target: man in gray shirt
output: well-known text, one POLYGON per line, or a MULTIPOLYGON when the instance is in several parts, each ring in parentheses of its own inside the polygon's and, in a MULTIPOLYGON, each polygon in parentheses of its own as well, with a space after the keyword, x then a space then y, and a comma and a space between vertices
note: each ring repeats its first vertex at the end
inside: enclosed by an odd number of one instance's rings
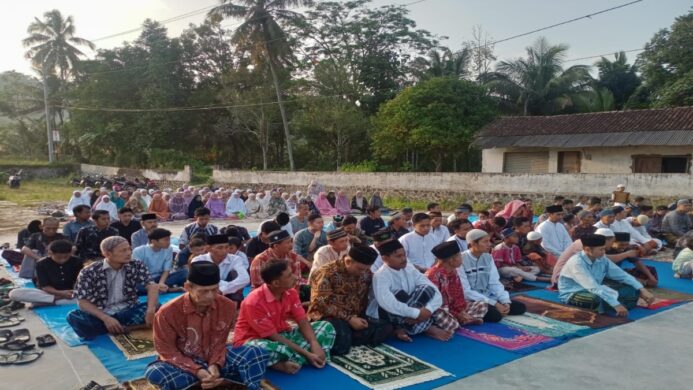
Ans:
POLYGON ((688 214, 691 210, 691 199, 682 199, 677 202, 677 208, 674 210, 666 214, 662 221, 661 229, 664 237, 669 244, 669 245, 673 246, 676 242, 680 238, 693 228, 691 220, 688 214))

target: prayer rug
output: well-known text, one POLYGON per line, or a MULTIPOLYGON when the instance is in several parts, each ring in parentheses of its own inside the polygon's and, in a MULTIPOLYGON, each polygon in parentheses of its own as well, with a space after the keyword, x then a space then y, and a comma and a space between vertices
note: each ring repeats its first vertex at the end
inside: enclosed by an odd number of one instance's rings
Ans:
POLYGON ((530 333, 537 334, 548 337, 555 338, 566 339, 574 337, 581 337, 591 332, 591 328, 585 326, 581 326, 561 321, 531 313, 527 313, 517 316, 505 316, 500 323, 508 326, 526 331, 530 333))
POLYGON ((537 334, 532 334, 520 329, 514 328, 498 323, 483 323, 485 324, 466 327, 461 327, 457 330, 457 334, 483 343, 520 354, 529 354, 555 346, 561 343, 561 340, 556 339, 537 334))
MULTIPOLYGON (((119 389, 126 390, 159 390, 159 387, 151 384, 144 378, 140 378, 135 380, 127 381, 121 384, 119 389)), ((238 390, 247 389, 247 387, 241 384, 229 382, 225 382, 224 384, 215 388, 217 390, 238 390)), ((260 384, 261 390, 280 390, 267 380, 263 379, 260 384)), ((200 385, 194 385, 185 389, 188 390, 201 389, 200 385)))
POLYGON ((517 293, 527 291, 535 290, 539 288, 539 287, 531 285, 521 282, 517 282, 511 279, 510 280, 506 279, 502 279, 501 282, 504 286, 505 290, 511 293, 517 293))
POLYGON ((627 318, 604 315, 594 312, 541 299, 533 298, 523 295, 513 296, 512 299, 525 304, 527 308, 527 312, 551 318, 560 321, 568 322, 577 325, 586 326, 595 329, 627 323, 632 321, 627 318))
POLYGON ((691 301, 693 300, 693 294, 689 294, 667 289, 661 288, 647 288, 647 290, 651 292, 656 298, 661 299, 668 300, 691 301))
POLYGON ((156 356, 153 339, 152 329, 148 328, 133 330, 125 334, 117 335, 109 335, 109 336, 118 349, 123 352, 127 360, 133 360, 147 357, 156 356))
POLYGON ((645 301, 641 299, 638 299, 637 305, 642 308, 650 310, 656 310, 683 302, 681 300, 675 299, 667 299, 655 298, 654 302, 650 305, 647 305, 645 301))
POLYGON ((119 386, 124 390, 159 390, 158 386, 153 385, 148 382, 145 378, 140 378, 138 379, 124 382, 119 386))
POLYGON ((375 347, 363 346, 352 347, 348 354, 340 356, 332 356, 330 365, 369 388, 378 390, 395 389, 441 378, 450 374, 434 366, 413 357, 385 344, 381 344, 375 347))

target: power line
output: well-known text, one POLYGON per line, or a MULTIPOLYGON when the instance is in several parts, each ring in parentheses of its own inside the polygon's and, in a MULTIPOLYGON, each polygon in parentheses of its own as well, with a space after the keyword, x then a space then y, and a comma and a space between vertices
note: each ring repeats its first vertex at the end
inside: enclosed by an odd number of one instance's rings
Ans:
MULTIPOLYGON (((198 15, 204 13, 209 10, 219 5, 218 4, 214 4, 195 10, 157 22, 161 24, 166 24, 186 19, 190 17, 198 15)), ((91 40, 91 42, 96 42, 113 38, 124 35, 130 34, 139 31, 143 29, 143 27, 136 28, 121 32, 112 34, 91 40)))
POLYGON ((622 52, 626 53, 643 51, 646 49, 642 48, 638 48, 640 49, 620 50, 616 51, 597 55, 584 57, 576 58, 565 60, 562 62, 572 62, 589 59, 598 58, 614 54, 614 55, 620 53, 618 52, 622 52))
POLYGON ((535 33, 578 21, 583 19, 587 19, 597 15, 605 13, 622 8, 644 1, 642 0, 636 0, 630 2, 606 9, 585 15, 575 18, 563 21, 549 26, 543 27, 519 34, 505 38, 486 44, 485 46, 493 45, 535 33))

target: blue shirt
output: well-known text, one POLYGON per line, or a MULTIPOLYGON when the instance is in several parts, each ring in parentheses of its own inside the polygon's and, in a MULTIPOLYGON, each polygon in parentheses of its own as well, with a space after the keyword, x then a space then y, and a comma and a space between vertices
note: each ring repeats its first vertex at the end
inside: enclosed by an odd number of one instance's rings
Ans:
POLYGON ((582 251, 570 258, 561 271, 558 282, 559 298, 566 304, 573 294, 583 291, 587 291, 600 297, 609 305, 613 307, 620 305, 617 291, 603 284, 604 279, 607 278, 631 286, 637 290, 643 289, 643 285, 637 281, 634 277, 627 273, 614 263, 604 256, 593 261, 582 251))
POLYGON ((154 251, 150 245, 145 245, 136 248, 133 250, 132 257, 143 262, 148 270, 152 278, 156 279, 162 275, 164 271, 169 271, 172 269, 173 255, 173 251, 171 247, 155 251, 154 251))
MULTIPOLYGON (((314 235, 309 229, 304 229, 296 233, 294 237, 294 252, 302 256, 307 259, 312 259, 309 253, 309 246, 313 239, 314 235)), ((319 239, 317 240, 315 248, 313 252, 317 251, 317 249, 327 244, 327 238, 326 233, 322 231, 319 239)))
POLYGON ((64 225, 63 230, 63 235, 67 237, 70 241, 74 242, 80 229, 84 227, 89 226, 93 223, 90 219, 82 223, 75 220, 68 223, 64 225))
POLYGON ((144 245, 148 245, 149 241, 147 232, 143 229, 139 229, 139 230, 132 234, 131 237, 131 247, 134 249, 144 245))

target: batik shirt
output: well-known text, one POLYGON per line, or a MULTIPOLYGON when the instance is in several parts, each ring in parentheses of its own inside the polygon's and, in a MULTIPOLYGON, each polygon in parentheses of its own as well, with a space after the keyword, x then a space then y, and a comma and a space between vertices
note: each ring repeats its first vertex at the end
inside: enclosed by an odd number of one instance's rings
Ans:
POLYGON ((353 316, 364 316, 368 303, 368 296, 373 274, 369 270, 357 275, 352 275, 347 272, 344 261, 341 259, 323 266, 311 274, 311 298, 308 313, 309 320, 316 321, 326 318, 335 318, 347 321, 353 316))
MULTIPOLYGON (((75 298, 87 300, 102 310, 108 305, 108 299, 109 295, 115 293, 109 290, 109 285, 105 260, 98 260, 82 270, 79 275, 75 287, 75 298)), ((138 286, 147 285, 150 281, 150 276, 145 264, 138 260, 132 260, 131 262, 123 265, 122 269, 125 273, 125 281, 123 285, 123 294, 129 306, 135 306, 138 302, 138 286)))

